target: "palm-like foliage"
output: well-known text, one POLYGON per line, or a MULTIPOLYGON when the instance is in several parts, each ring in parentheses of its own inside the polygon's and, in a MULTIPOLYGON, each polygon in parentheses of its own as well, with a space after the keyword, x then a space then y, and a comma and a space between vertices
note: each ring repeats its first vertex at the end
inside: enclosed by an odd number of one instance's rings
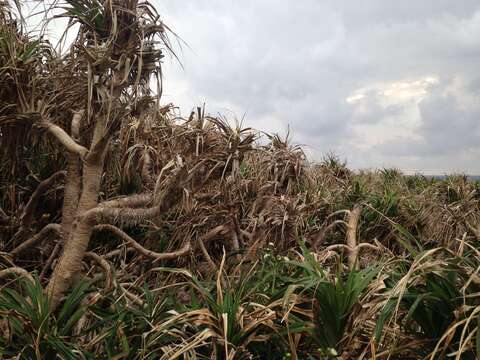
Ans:
POLYGON ((81 349, 80 344, 74 342, 73 329, 76 323, 86 313, 86 306, 83 306, 82 301, 87 295, 87 283, 82 283, 71 292, 59 312, 57 317, 51 317, 48 300, 44 293, 41 285, 37 277, 33 283, 29 280, 19 280, 20 290, 9 288, 3 289, 0 295, 0 306, 1 320, 3 328, 0 349, 3 358, 17 356, 22 359, 53 359, 59 356, 65 359, 75 359, 80 358, 81 349))
POLYGON ((349 358, 478 358, 480 345, 478 292, 480 199, 478 185, 459 175, 442 180, 406 176, 395 170, 352 172, 332 153, 319 164, 309 164, 301 147, 277 135, 266 135, 266 142, 257 145, 258 132, 207 114, 205 108, 197 108, 186 120, 175 116, 173 104, 161 105, 161 58, 172 49, 168 36, 172 33, 149 3, 132 0, 64 0, 55 5, 78 33, 70 48, 60 54, 43 38, 25 33, 21 20, 10 7, 0 4, 0 206, 1 280, 0 309, 2 332, 0 343, 3 357, 36 358, 218 359, 349 358), (32 282, 8 282, 9 275, 33 271, 41 274, 32 282), (84 281, 67 291, 81 277, 84 281))

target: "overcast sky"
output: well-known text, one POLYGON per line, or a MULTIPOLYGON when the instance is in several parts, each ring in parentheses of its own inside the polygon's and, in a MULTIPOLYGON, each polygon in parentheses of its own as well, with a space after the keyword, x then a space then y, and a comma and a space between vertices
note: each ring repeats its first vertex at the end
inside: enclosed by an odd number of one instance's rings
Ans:
MULTIPOLYGON (((222 114, 232 121, 244 119, 244 125, 265 131, 286 134, 289 127, 294 142, 302 145, 310 159, 319 160, 328 152, 334 152, 346 160, 351 168, 371 168, 396 167, 408 173, 440 174, 458 172, 480 175, 480 0, 322 0, 152 0, 165 21, 189 46, 175 47, 184 68, 168 57, 164 65, 165 81, 163 103, 172 102, 179 106, 182 115, 188 116, 192 108, 206 103, 207 112, 213 115, 222 114)), ((51 37, 60 31, 54 27, 51 37)))
POLYGON ((184 116, 195 106, 205 103, 210 114, 222 113, 232 120, 245 118, 244 124, 262 130, 284 134, 289 125, 295 142, 303 144, 311 159, 319 160, 327 151, 333 151, 347 160, 352 168, 396 167, 409 172, 419 171, 438 174, 454 171, 480 175, 480 2, 476 0, 406 0, 398 1, 376 0, 355 1, 349 0, 258 0, 254 1, 212 0, 153 0, 165 21, 189 46, 179 53, 184 69, 168 59, 165 64, 165 102, 178 103, 184 116))

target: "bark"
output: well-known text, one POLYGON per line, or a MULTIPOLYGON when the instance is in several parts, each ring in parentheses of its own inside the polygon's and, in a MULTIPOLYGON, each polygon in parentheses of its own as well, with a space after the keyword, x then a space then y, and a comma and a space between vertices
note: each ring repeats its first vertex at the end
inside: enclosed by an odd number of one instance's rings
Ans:
POLYGON ((93 229, 92 224, 87 221, 81 215, 87 211, 97 206, 103 170, 104 157, 107 143, 109 142, 104 141, 105 121, 103 117, 96 122, 92 141, 91 150, 85 160, 82 182, 82 193, 78 204, 77 215, 59 261, 53 272, 47 288, 47 293, 50 298, 50 306, 53 311, 58 306, 64 294, 71 286, 74 279, 74 275, 81 271, 82 261, 88 245, 93 229), (105 145, 102 149, 98 144, 100 142, 105 145))
MULTIPOLYGON (((62 231, 64 235, 64 239, 67 239, 70 233, 72 224, 77 210, 81 189, 81 160, 77 153, 67 153, 67 176, 65 185, 61 224, 62 226, 62 231)), ((79 137, 80 123, 84 112, 82 110, 74 114, 72 119, 71 130, 73 140, 78 141, 79 137)))
POLYGON ((357 246, 357 230, 362 208, 361 206, 355 205, 353 209, 348 216, 347 241, 347 245, 350 250, 348 255, 348 259, 349 267, 351 270, 355 269, 358 253, 359 248, 357 246))

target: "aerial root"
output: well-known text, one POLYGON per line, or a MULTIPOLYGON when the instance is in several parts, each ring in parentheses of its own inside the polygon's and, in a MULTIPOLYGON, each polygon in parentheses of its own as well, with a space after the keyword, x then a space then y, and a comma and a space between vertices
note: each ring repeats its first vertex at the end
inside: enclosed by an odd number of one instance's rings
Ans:
POLYGON ((96 225, 93 230, 100 231, 109 231, 124 241, 142 255, 148 258, 152 259, 156 261, 174 259, 189 254, 191 247, 189 240, 181 249, 171 252, 161 253, 155 252, 151 250, 146 249, 127 234, 122 230, 115 226, 108 224, 104 224, 100 225, 96 225))

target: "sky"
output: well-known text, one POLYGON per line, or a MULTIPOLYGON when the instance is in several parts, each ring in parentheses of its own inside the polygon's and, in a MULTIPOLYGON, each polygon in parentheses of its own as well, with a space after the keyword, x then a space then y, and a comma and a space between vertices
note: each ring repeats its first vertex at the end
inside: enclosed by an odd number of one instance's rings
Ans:
POLYGON ((349 0, 152 0, 166 24, 186 43, 175 47, 182 65, 168 56, 164 63, 164 89, 163 102, 177 104, 182 115, 187 117, 192 109, 205 103, 206 111, 214 116, 221 114, 232 122, 243 121, 243 126, 285 136, 289 130, 293 143, 302 144, 309 160, 320 161, 328 152, 334 152, 353 169, 394 167, 409 173, 419 172, 438 175, 456 172, 480 176, 480 0, 365 0, 361 1, 349 0))
POLYGON ((212 0, 153 0, 163 19, 188 45, 177 49, 184 69, 171 59, 165 61, 164 101, 178 105, 183 115, 188 115, 193 107, 206 103, 207 112, 213 115, 222 114, 233 121, 243 119, 243 124, 264 131, 286 134, 289 128, 294 143, 303 144, 309 159, 320 160, 328 152, 334 152, 355 169, 395 167, 409 173, 420 171, 427 174, 440 174, 456 172, 480 175, 480 2, 476 0, 410 0, 396 1, 374 0, 363 1, 339 0, 258 0, 254 1, 212 0))

